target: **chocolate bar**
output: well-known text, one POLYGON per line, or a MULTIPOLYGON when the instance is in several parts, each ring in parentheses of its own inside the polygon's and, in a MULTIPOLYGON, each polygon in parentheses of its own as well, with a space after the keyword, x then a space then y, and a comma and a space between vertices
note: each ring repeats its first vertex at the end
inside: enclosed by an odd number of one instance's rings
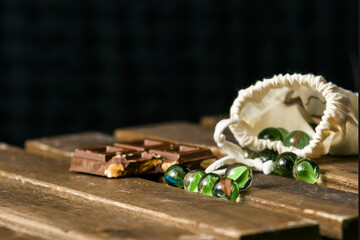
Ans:
POLYGON ((115 143, 112 145, 99 146, 83 149, 76 149, 72 157, 71 162, 70 171, 87 173, 112 178, 136 175, 159 173, 164 173, 172 164, 183 164, 191 169, 197 168, 202 169, 205 162, 215 160, 216 158, 209 149, 191 145, 180 144, 152 139, 146 138, 133 141, 120 143, 115 143))

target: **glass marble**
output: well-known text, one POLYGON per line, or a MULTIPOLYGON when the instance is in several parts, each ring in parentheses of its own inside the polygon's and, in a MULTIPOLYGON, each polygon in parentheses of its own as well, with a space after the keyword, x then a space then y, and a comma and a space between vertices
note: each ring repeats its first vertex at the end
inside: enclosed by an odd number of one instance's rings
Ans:
POLYGON ((320 170, 318 165, 312 160, 308 158, 307 158, 297 161, 297 162, 293 168, 293 175, 297 180, 301 180, 308 183, 312 183, 312 184, 316 183, 318 179, 320 174, 320 170))
POLYGON ((239 191, 243 191, 249 187, 252 183, 253 179, 253 174, 251 169, 245 165, 240 163, 237 163, 230 165, 227 169, 225 173, 225 177, 229 178, 235 181, 237 184, 239 188, 239 191))
POLYGON ((276 159, 274 165, 275 169, 275 173, 281 176, 290 177, 292 177, 292 174, 293 168, 298 158, 296 154, 291 152, 286 152, 279 154, 276 159))
POLYGON ((243 154, 244 158, 247 158, 252 159, 256 158, 256 154, 257 154, 256 152, 251 150, 247 148, 243 148, 243 154))
POLYGON ((215 197, 233 201, 235 202, 238 197, 240 193, 239 191, 239 187, 235 181, 234 181, 230 178, 224 177, 222 177, 216 181, 213 186, 212 193, 213 196, 215 197))
POLYGON ((258 138, 261 139, 268 139, 272 141, 278 141, 278 140, 282 141, 283 139, 281 132, 276 128, 265 128, 258 134, 258 138))
POLYGON ((282 136, 282 140, 285 139, 285 138, 288 134, 289 133, 286 129, 282 128, 277 128, 280 132, 282 136))
POLYGON ((180 188, 184 188, 184 184, 183 184, 185 176, 189 171, 189 169, 185 166, 180 164, 177 164, 170 166, 166 171, 164 175, 164 181, 166 185, 168 185, 180 188))
POLYGON ((209 196, 213 196, 212 194, 212 190, 213 186, 218 179, 220 179, 220 176, 214 173, 208 173, 204 175, 203 175, 199 181, 198 186, 198 192, 209 196))
POLYGON ((198 185, 200 178, 206 174, 204 171, 200 170, 196 169, 198 170, 192 170, 186 174, 185 178, 184 179, 184 189, 185 189, 192 192, 198 192, 198 185))
POLYGON ((266 149, 258 153, 256 157, 261 159, 264 163, 265 162, 270 160, 275 161, 276 158, 278 154, 277 152, 269 149, 266 149))
POLYGON ((292 131, 287 135, 283 141, 283 145, 288 147, 293 146, 299 149, 302 149, 308 145, 310 141, 310 136, 304 132, 302 131, 292 131))

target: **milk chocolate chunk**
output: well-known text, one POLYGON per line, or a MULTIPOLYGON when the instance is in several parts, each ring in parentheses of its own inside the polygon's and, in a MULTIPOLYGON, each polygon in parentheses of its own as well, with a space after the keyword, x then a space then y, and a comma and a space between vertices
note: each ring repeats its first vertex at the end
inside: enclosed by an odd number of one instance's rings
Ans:
POLYGON ((114 145, 109 145, 99 146, 83 149, 76 149, 72 157, 71 162, 70 171, 87 173, 112 178, 136 175, 158 173, 163 173, 170 166, 174 164, 181 163, 192 168, 201 168, 201 162, 205 160, 215 159, 215 157, 209 149, 188 145, 181 145, 169 142, 145 138, 129 142, 119 143, 114 143, 114 145))
POLYGON ((169 146, 164 148, 152 149, 149 150, 150 153, 155 153, 161 155, 163 160, 162 168, 165 172, 168 167, 174 164, 182 164, 186 166, 191 169, 202 168, 201 164, 204 160, 215 159, 216 158, 209 149, 195 146, 187 145, 180 145, 172 144, 169 146))

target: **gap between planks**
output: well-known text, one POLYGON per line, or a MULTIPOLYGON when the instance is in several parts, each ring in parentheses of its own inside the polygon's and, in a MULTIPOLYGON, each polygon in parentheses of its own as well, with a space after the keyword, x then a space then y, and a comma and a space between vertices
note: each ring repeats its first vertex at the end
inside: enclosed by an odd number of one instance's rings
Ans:
MULTIPOLYGON (((356 239, 356 236, 349 236, 352 232, 358 234, 354 226, 358 218, 358 198, 355 194, 322 187, 318 185, 312 185, 276 176, 266 176, 262 174, 257 174, 258 182, 267 182, 276 181, 277 185, 269 184, 260 190, 255 183, 245 198, 251 203, 270 209, 277 211, 301 215, 319 221, 321 235, 338 239, 345 238, 356 239), (301 195, 301 191, 297 191, 294 187, 301 188, 304 193, 308 193, 309 196, 305 197, 301 195), (321 196, 320 192, 329 195, 329 199, 333 201, 333 204, 325 198, 321 196), (314 207, 309 204, 305 208, 304 203, 317 203, 314 207), (281 197, 290 196, 288 202, 281 197), (279 188, 280 181, 284 187, 284 189, 279 188), (340 199, 342 197, 348 199, 347 202, 340 199), (313 196, 311 198, 311 192, 313 192, 313 196), (304 202, 299 202, 300 198, 304 202), (317 195, 320 200, 316 199, 317 195), (340 213, 344 210, 344 214, 340 213)), ((207 145, 212 144, 212 131, 203 128, 197 125, 183 122, 179 123, 172 123, 158 124, 153 127, 149 126, 142 126, 115 130, 114 134, 116 138, 121 139, 125 138, 129 140, 138 138, 148 134, 147 137, 160 138, 164 140, 170 140, 166 137, 171 136, 176 140, 191 144, 195 142, 198 144, 207 145), (207 140, 203 142, 204 136, 207 136, 207 140), (195 137, 200 134, 202 137, 195 137)), ((329 184, 329 176, 334 176, 341 170, 335 170, 337 168, 329 165, 333 164, 341 165, 342 173, 344 177, 339 179, 343 182, 349 181, 339 190, 347 190, 351 192, 358 191, 353 188, 346 188, 357 186, 357 170, 353 166, 349 166, 332 158, 330 164, 326 166, 326 159, 320 162, 320 168, 325 168, 327 175, 322 177, 322 183, 329 184), (331 171, 335 171, 332 175, 331 171)), ((357 164, 357 161, 350 159, 351 164, 357 164)))
MULTIPOLYGON (((9 156, 19 156, 9 165, 0 164, 2 170, 0 174, 6 178, 35 185, 51 191, 80 199, 84 199, 90 202, 96 202, 109 205, 127 210, 156 221, 173 226, 180 227, 193 232, 219 235, 223 237, 244 239, 249 238, 269 239, 286 238, 289 234, 298 237, 317 238, 317 223, 298 217, 294 217, 280 213, 276 213, 249 206, 245 203, 240 205, 198 194, 187 193, 182 190, 141 179, 118 179, 114 180, 80 174, 74 174, 67 171, 68 166, 64 161, 33 156, 10 147, 6 152, 9 156), (20 166, 22 162, 34 163, 36 161, 39 166, 20 166), (237 224, 240 220, 247 218, 241 225, 237 224), (49 174, 41 174, 49 170, 49 174), (182 209, 177 213, 176 209, 182 209), (102 185, 102 189, 97 188, 102 185), (90 184, 93 180, 94 184, 90 184)), ((4 153, 0 157, 4 159, 4 153)))
MULTIPOLYGON (((320 222, 320 231, 323 236, 335 238, 344 238, 355 239, 348 236, 354 233, 353 224, 357 222, 357 206, 358 202, 356 194, 326 188, 316 185, 312 185, 276 176, 266 176, 262 174, 258 174, 254 181, 253 185, 248 191, 244 198, 247 203, 275 211, 299 215, 316 220, 320 222), (350 223, 351 227, 346 225, 350 223)), ((152 137, 167 140, 193 144, 194 143, 201 145, 211 144, 212 139, 209 136, 211 132, 196 125, 183 122, 175 123, 158 124, 154 126, 150 125, 131 128, 124 131, 118 129, 115 133, 126 133, 123 135, 119 135, 121 139, 131 140, 142 137, 152 137), (172 138, 166 138, 172 135, 172 138)), ((91 135, 86 136, 82 135, 87 139, 91 139, 91 135)), ((57 137, 50 137, 49 139, 57 139, 57 137)), ((77 147, 73 145, 73 150, 77 147)), ((65 136, 62 140, 66 140, 65 136)))
POLYGON ((83 202, 70 198, 65 198, 50 191, 46 191, 42 188, 27 182, 11 181, 11 178, 0 177, 0 187, 2 190, 0 193, 0 220, 3 225, 18 231, 48 239, 72 239, 76 240, 93 239, 115 239, 132 238, 153 239, 167 239, 166 234, 172 238, 186 236, 190 236, 194 239, 198 239, 201 235, 195 234, 180 228, 170 227, 150 221, 117 208, 107 209, 105 204, 96 204, 96 202, 83 202))

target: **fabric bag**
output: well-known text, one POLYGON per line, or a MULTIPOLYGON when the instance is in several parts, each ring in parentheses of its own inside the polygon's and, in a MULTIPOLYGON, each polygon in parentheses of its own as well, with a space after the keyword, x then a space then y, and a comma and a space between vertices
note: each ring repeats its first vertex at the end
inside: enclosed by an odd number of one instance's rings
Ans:
POLYGON ((245 159, 243 153, 242 146, 255 151, 261 151, 265 149, 275 150, 279 153, 290 151, 301 157, 317 158, 328 153, 332 155, 353 155, 358 154, 358 94, 341 88, 325 80, 322 76, 294 74, 277 75, 272 78, 260 81, 246 89, 240 90, 230 109, 230 118, 222 120, 217 124, 214 134, 214 139, 218 146, 223 149, 227 156, 211 164, 205 171, 212 172, 224 165, 238 162, 243 163, 267 174, 271 173, 274 167, 273 161, 267 161, 263 163, 260 159, 245 159), (257 135, 263 129, 268 127, 282 127, 289 131, 300 130, 306 132, 311 138, 310 143, 303 149, 284 146, 281 141, 274 141, 258 139, 257 135), (228 126, 240 146, 227 141, 223 132, 228 126))

